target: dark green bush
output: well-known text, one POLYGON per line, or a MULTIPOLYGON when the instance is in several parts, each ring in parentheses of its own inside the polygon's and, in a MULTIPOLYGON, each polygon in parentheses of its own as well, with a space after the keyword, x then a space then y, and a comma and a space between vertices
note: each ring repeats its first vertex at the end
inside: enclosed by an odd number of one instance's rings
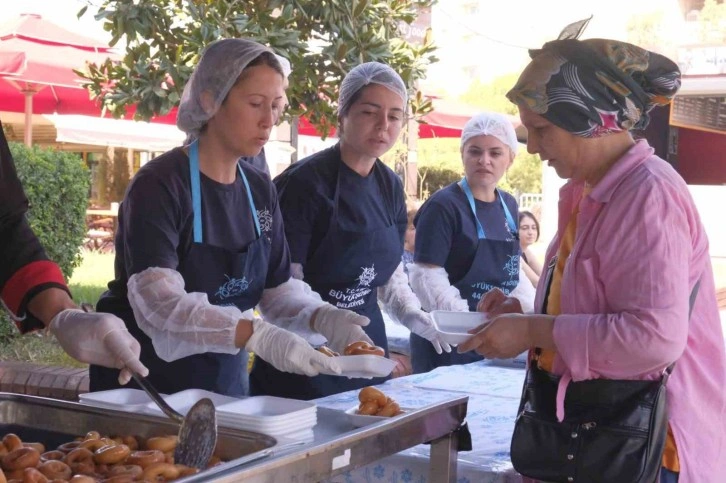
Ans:
POLYGON ((89 171, 80 157, 76 154, 41 148, 37 146, 30 148, 18 143, 10 143, 10 148, 15 161, 18 174, 30 204, 28 219, 31 226, 45 248, 49 258, 58 264, 66 278, 70 278, 74 268, 80 265, 81 259, 80 251, 86 231, 85 213, 87 208, 90 179, 89 171))
POLYGON ((447 186, 462 179, 463 173, 463 169, 456 170, 446 166, 424 166, 419 168, 419 175, 420 191, 419 196, 424 200, 442 188, 447 186))

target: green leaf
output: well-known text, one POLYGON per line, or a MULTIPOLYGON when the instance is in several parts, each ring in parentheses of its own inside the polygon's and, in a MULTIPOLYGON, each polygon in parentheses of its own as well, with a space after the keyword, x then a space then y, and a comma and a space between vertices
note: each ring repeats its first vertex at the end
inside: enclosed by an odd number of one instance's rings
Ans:
POLYGON ((360 17, 363 12, 368 6, 368 1, 366 0, 358 0, 357 5, 356 5, 353 13, 353 17, 356 18, 360 17))
POLYGON ((91 68, 85 77, 89 93, 103 94, 104 108, 116 115, 122 114, 128 106, 136 106, 136 117, 147 118, 178 104, 180 95, 205 45, 219 37, 242 36, 264 42, 291 60, 293 71, 288 97, 291 106, 300 111, 307 106, 315 106, 315 114, 308 113, 311 121, 319 127, 335 125, 336 119, 333 107, 343 76, 357 63, 373 59, 402 67, 399 72, 410 87, 425 76, 427 66, 436 61, 434 46, 412 46, 397 37, 397 23, 414 21, 417 5, 430 5, 432 1, 408 0, 258 0, 241 1, 219 0, 134 0, 103 0, 100 7, 90 7, 96 10, 95 16, 111 34, 113 45, 126 44, 124 58, 120 63, 97 69, 91 68), (329 99, 324 108, 319 107, 321 94, 329 99), (105 94, 104 89, 110 84, 112 91, 105 94), (161 88, 162 82, 167 82, 168 88, 161 88))

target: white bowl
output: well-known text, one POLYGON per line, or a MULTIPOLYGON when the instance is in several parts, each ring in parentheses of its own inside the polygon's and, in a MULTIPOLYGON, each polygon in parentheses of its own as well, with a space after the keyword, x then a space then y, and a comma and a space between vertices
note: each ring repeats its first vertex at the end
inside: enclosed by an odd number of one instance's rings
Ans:
MULTIPOLYGON (((387 416, 362 415, 358 414, 357 415, 358 405, 357 405, 345 411, 349 419, 353 426, 357 428, 369 425, 385 420, 389 420, 398 416, 385 417, 387 416)), ((407 411, 407 408, 401 408, 404 415, 407 411)))
POLYGON ((336 357, 342 369, 342 376, 350 378, 362 378, 385 377, 391 374, 391 373, 396 366, 396 362, 390 359, 381 356, 373 355, 351 355, 349 356, 340 356, 336 357))
POLYGON ((431 313, 435 329, 441 340, 455 346, 464 342, 474 335, 467 332, 485 323, 489 320, 487 313, 481 312, 431 311, 431 313))

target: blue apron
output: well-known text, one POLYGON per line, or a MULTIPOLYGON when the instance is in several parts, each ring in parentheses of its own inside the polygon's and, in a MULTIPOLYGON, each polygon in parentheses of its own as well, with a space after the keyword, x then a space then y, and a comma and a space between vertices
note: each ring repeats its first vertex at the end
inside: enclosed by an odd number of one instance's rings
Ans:
MULTIPOLYGON (((498 188, 496 192, 505 215, 507 224, 514 238, 510 241, 488 239, 482 226, 477 217, 474 199, 467 181, 464 177, 461 182, 461 186, 466 196, 477 227, 478 243, 474 258, 470 268, 463 278, 453 283, 460 293, 462 298, 468 301, 469 311, 476 311, 476 307, 483 294, 494 288, 499 288, 507 295, 517 286, 519 279, 519 261, 520 249, 517 226, 498 188)), ((454 348, 451 353, 437 354, 429 341, 412 333, 410 339, 413 373, 429 372, 437 367, 471 363, 484 358, 472 351, 464 354, 458 354, 454 348)))
MULTIPOLYGON (((344 230, 339 221, 340 175, 338 171, 334 199, 334 207, 327 232, 314 254, 304 267, 304 280, 326 301, 338 307, 353 311, 370 319, 370 324, 364 328, 367 335, 388 354, 388 347, 384 323, 377 301, 377 287, 386 284, 402 259, 403 245, 398 226, 395 221, 390 194, 383 191, 389 214, 388 226, 377 230, 359 232, 344 230)), ((250 379, 251 395, 269 395, 308 400, 382 383, 389 378, 357 379, 324 375, 309 377, 279 371, 263 360, 256 357, 250 379)), ((382 189, 384 185, 378 170, 373 170, 382 189)))
MULTIPOLYGON (((234 305, 242 311, 252 308, 259 302, 263 292, 268 269, 270 244, 266 237, 262 236, 253 198, 247 179, 239 164, 238 170, 246 189, 256 229, 257 239, 250 243, 244 251, 237 252, 203 243, 201 195, 197 143, 193 142, 189 149, 189 161, 194 219, 193 231, 194 242, 177 269, 184 279, 186 292, 205 292, 213 305, 234 305)), ((139 340, 141 347, 141 360, 150 370, 148 378, 161 393, 172 393, 191 388, 197 388, 233 396, 243 396, 248 394, 247 352, 242 350, 236 354, 206 353, 193 355, 171 362, 165 362, 156 355, 151 339, 139 329, 125 295, 121 297, 112 294, 99 299, 98 310, 115 314, 124 320, 131 334, 139 340)), ((120 387, 117 381, 119 371, 92 365, 90 371, 90 390, 95 391, 120 387)), ((126 387, 136 387, 133 381, 126 387)))

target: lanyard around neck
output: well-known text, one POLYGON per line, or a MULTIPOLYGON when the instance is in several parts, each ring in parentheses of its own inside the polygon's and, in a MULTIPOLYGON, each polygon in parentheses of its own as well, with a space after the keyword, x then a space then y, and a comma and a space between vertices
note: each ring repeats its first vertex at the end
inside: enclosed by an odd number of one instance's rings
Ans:
MULTIPOLYGON (((477 228, 478 239, 486 239, 484 230, 477 216, 474 198, 465 176, 460 183, 466 196, 474 218, 477 228)), ((495 196, 499 198, 500 203, 504 211, 507 222, 511 232, 514 234, 517 232, 517 226, 501 194, 498 189, 495 189, 495 196)))
MULTIPOLYGON (((202 243, 203 238, 201 197, 198 145, 198 140, 195 140, 189 147, 189 164, 191 184, 193 212, 193 234, 195 243, 202 243)), ((261 233, 259 221, 255 205, 247 179, 240 165, 238 164, 238 171, 244 183, 255 225, 257 236, 259 237, 261 233)))

